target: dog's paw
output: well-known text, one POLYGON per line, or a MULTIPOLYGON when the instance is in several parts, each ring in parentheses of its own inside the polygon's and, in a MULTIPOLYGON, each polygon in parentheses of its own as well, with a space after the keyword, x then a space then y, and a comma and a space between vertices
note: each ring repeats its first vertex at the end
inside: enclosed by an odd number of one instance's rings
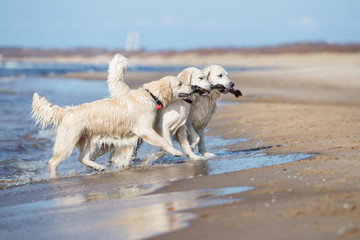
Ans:
POLYGON ((190 145, 191 149, 194 150, 196 149, 197 145, 197 143, 194 143, 190 145))
POLYGON ((183 155, 181 151, 176 150, 171 154, 174 155, 176 157, 181 157, 183 155))
POLYGON ((189 156, 191 160, 202 160, 206 157, 205 156, 191 155, 193 156, 189 156))
POLYGON ((216 156, 214 153, 206 152, 202 155, 207 158, 212 158, 216 156))

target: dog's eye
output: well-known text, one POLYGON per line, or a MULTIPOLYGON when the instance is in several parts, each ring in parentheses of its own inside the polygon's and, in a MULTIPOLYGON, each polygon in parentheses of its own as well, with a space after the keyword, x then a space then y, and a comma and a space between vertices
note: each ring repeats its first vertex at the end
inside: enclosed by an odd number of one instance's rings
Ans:
POLYGON ((205 79, 206 78, 202 76, 198 78, 200 79, 201 80, 205 79))
POLYGON ((220 78, 224 75, 221 74, 219 74, 218 77, 220 78))
POLYGON ((182 82, 180 82, 178 86, 180 86, 178 87, 182 86, 182 82))

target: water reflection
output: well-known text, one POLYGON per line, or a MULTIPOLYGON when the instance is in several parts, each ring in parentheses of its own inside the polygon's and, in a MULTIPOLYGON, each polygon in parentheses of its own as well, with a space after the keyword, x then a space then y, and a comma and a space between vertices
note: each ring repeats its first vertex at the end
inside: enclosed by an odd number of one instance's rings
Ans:
POLYGON ((227 195, 250 190, 253 187, 232 187, 216 189, 205 189, 182 192, 176 192, 165 194, 156 194, 133 196, 141 192, 149 191, 159 185, 147 185, 133 186, 134 191, 129 189, 120 189, 116 192, 103 192, 72 196, 1 208, 0 215, 2 221, 1 225, 4 230, 0 233, 0 237, 13 236, 20 238, 24 237, 35 229, 37 230, 37 239, 70 239, 81 236, 81 238, 122 239, 143 239, 186 227, 189 220, 195 218, 195 214, 183 212, 190 209, 208 206, 213 206, 235 202, 242 200, 223 197, 227 195), (12 226, 22 226, 21 232, 17 231, 12 226))

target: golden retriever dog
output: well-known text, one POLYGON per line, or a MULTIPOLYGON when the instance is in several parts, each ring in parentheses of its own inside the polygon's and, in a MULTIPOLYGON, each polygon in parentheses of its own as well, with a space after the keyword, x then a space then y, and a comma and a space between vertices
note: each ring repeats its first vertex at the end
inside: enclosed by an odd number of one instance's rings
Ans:
POLYGON ((206 153, 204 138, 204 131, 211 119, 215 111, 216 107, 216 102, 219 98, 221 93, 226 93, 231 92, 237 97, 241 95, 241 92, 238 90, 234 90, 234 82, 228 78, 228 74, 225 69, 218 65, 212 65, 207 67, 202 70, 207 77, 208 80, 212 85, 213 90, 208 94, 204 96, 200 96, 192 103, 188 118, 187 119, 186 125, 188 129, 188 139, 190 142, 192 149, 195 149, 198 145, 198 149, 201 154, 206 157, 213 157, 216 155, 207 151, 206 153))
MULTIPOLYGON (((187 140, 187 133, 185 125, 194 96, 171 102, 166 107, 159 109, 156 120, 155 129, 159 135, 166 139, 169 144, 172 145, 171 137, 176 134, 176 136, 186 155, 193 159, 198 159, 202 157, 196 155, 192 150, 187 140)), ((113 97, 119 96, 131 90, 124 82, 124 73, 127 67, 127 59, 119 54, 116 54, 109 64, 108 87, 110 94, 113 97)), ((196 90, 194 91, 204 95, 211 91, 211 85, 204 74, 201 70, 193 67, 190 67, 185 69, 177 76, 183 84, 191 85, 196 90)), ((91 159, 94 160, 101 155, 111 150, 108 146, 104 146, 98 149, 91 155, 91 159)), ((157 158, 163 156, 166 152, 157 153, 157 158)), ((120 154, 115 151, 114 157, 120 154)))
POLYGON ((124 93, 119 96, 87 103, 77 106, 65 108, 50 104, 44 97, 40 97, 38 93, 34 93, 32 107, 32 114, 35 119, 37 124, 41 124, 43 128, 49 125, 57 128, 56 140, 53 150, 53 158, 49 161, 50 175, 53 178, 57 176, 57 168, 61 162, 67 158, 76 146, 80 149, 79 161, 85 165, 93 168, 97 170, 104 170, 103 166, 90 160, 90 155, 98 145, 113 145, 117 152, 121 152, 121 156, 114 156, 112 160, 116 166, 122 167, 123 162, 131 157, 129 156, 137 142, 138 136, 150 144, 161 148, 174 156, 182 156, 181 152, 177 150, 172 146, 153 129, 156 118, 158 105, 164 107, 173 101, 189 97, 193 90, 190 85, 182 84, 178 78, 169 76, 156 81, 145 84, 141 88, 124 93))
MULTIPOLYGON (((170 143, 172 144, 171 138, 175 135, 177 140, 180 144, 186 155, 192 159, 197 160, 202 158, 201 156, 197 156, 192 150, 187 139, 187 132, 186 123, 189 113, 191 106, 196 97, 195 95, 191 95, 193 96, 190 98, 172 102, 158 113, 156 123, 156 129, 158 133, 170 143)), ((211 85, 204 74, 201 70, 194 67, 190 67, 183 70, 177 77, 184 83, 190 84, 197 90, 195 91, 201 95, 205 95, 211 91, 211 85)), ((159 158, 163 156, 166 152, 161 152, 155 157, 159 158)))

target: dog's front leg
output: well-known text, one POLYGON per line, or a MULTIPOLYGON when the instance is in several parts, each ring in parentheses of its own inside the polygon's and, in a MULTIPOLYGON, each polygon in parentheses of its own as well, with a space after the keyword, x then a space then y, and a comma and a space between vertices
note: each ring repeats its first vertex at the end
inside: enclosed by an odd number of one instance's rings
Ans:
POLYGON ((177 150, 172 146, 163 138, 159 135, 151 128, 146 128, 148 129, 143 129, 136 131, 134 131, 135 134, 140 137, 145 141, 154 146, 160 147, 164 150, 173 155, 178 157, 181 156, 182 156, 182 152, 177 150))
POLYGON ((189 135, 188 133, 188 139, 191 145, 192 150, 195 151, 196 147, 197 147, 200 140, 200 137, 194 128, 191 122, 187 122, 186 124, 189 135))
POLYGON ((204 138, 204 130, 200 130, 202 131, 198 132, 200 137, 200 140, 198 145, 199 151, 202 154, 206 157, 214 157, 215 155, 214 153, 206 152, 204 138))
POLYGON ((177 139, 184 151, 191 159, 198 160, 202 159, 202 157, 197 155, 193 152, 189 143, 187 139, 187 134, 186 129, 187 131, 186 125, 183 125, 177 130, 176 135, 177 139))

